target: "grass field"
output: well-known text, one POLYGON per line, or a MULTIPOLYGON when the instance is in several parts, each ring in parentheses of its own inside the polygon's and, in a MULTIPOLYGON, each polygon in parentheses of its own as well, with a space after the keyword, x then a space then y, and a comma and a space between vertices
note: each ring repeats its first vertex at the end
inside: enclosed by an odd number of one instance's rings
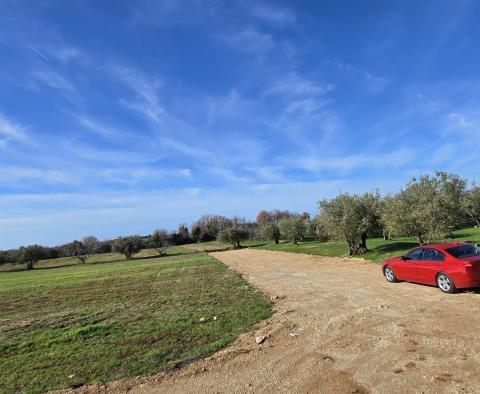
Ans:
POLYGON ((270 301, 245 282, 242 278, 208 255, 181 248, 174 248, 174 256, 155 258, 145 258, 129 261, 115 260, 118 256, 110 256, 113 263, 101 263, 93 258, 89 264, 68 265, 66 261, 52 269, 56 262, 45 263, 44 268, 30 271, 0 273, 0 295, 2 306, 0 310, 0 392, 37 392, 149 373, 174 367, 214 352, 232 342, 238 334, 249 329, 257 322, 268 317, 271 312, 270 301), (202 317, 206 318, 205 322, 198 321, 202 317))

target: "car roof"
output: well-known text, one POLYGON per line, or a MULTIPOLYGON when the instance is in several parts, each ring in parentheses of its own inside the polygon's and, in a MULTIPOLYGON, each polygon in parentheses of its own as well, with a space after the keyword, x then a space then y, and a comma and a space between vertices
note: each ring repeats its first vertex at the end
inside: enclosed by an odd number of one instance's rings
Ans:
POLYGON ((465 242, 445 242, 441 243, 425 245, 420 246, 423 247, 427 247, 425 248, 432 247, 444 250, 452 247, 459 246, 465 244, 465 242))

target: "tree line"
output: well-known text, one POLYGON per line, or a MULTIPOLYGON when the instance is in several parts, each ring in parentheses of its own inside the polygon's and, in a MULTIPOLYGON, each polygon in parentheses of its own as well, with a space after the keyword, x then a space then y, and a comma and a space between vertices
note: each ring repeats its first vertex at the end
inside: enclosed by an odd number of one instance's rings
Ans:
POLYGON ((393 237, 415 237, 419 244, 429 243, 436 239, 449 237, 455 229, 473 226, 480 226, 480 187, 456 174, 438 171, 434 176, 424 175, 412 178, 400 191, 382 196, 378 191, 359 194, 341 193, 332 199, 324 199, 318 202, 318 214, 311 219, 307 212, 302 214, 279 210, 267 211, 263 210, 258 213, 255 226, 247 228, 240 222, 234 223, 219 231, 218 239, 239 247, 242 240, 253 238, 272 241, 277 243, 282 239, 295 243, 304 238, 310 238, 319 241, 333 240, 346 242, 349 249, 349 255, 359 255, 368 251, 367 238, 382 236, 386 239, 393 237), (256 236, 251 235, 252 229, 256 232, 256 236))
POLYGON ((190 229, 182 223, 176 231, 170 232, 160 229, 147 236, 137 235, 102 241, 92 236, 54 247, 31 245, 8 251, 0 251, 0 263, 24 263, 26 269, 31 269, 38 260, 62 257, 77 257, 82 264, 93 254, 116 252, 122 253, 128 259, 144 248, 155 248, 160 255, 165 255, 168 248, 173 245, 219 240, 237 247, 241 246, 242 241, 264 240, 279 243, 281 239, 296 243, 304 238, 314 239, 319 242, 331 240, 347 242, 350 255, 358 255, 368 251, 367 242, 368 237, 382 236, 386 239, 401 236, 415 237, 419 244, 428 243, 435 239, 447 237, 453 230, 474 225, 480 227, 480 188, 473 183, 454 174, 445 172, 436 172, 434 176, 424 175, 410 180, 400 191, 382 196, 378 191, 359 194, 341 193, 332 199, 324 199, 318 202, 318 214, 311 218, 309 213, 298 213, 285 210, 261 210, 254 221, 249 221, 244 218, 235 217, 231 218, 219 215, 203 215, 191 225, 190 229))

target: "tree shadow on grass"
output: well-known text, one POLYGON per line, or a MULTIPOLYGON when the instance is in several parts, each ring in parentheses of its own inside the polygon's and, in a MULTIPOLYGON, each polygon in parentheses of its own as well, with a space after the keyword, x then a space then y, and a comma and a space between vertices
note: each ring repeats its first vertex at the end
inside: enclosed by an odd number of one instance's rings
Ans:
POLYGON ((384 244, 373 248, 369 248, 369 252, 390 253, 396 252, 399 251, 404 251, 404 250, 413 248, 419 245, 418 244, 418 243, 414 241, 402 241, 398 242, 393 242, 384 244))

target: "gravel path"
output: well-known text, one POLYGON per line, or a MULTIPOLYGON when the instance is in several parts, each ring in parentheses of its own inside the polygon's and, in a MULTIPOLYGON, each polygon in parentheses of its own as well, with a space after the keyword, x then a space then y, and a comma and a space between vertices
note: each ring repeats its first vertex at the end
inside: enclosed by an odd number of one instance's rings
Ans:
POLYGON ((480 295, 471 291, 448 296, 435 288, 407 283, 389 284, 384 279, 379 266, 359 259, 342 259, 249 249, 211 254, 242 275, 273 298, 276 312, 272 318, 260 324, 254 332, 244 334, 231 346, 207 359, 193 363, 178 371, 142 378, 121 380, 107 384, 80 388, 81 392, 186 393, 368 393, 437 393, 480 392, 480 295), (257 345, 255 339, 262 336, 267 337, 261 345, 257 345))

